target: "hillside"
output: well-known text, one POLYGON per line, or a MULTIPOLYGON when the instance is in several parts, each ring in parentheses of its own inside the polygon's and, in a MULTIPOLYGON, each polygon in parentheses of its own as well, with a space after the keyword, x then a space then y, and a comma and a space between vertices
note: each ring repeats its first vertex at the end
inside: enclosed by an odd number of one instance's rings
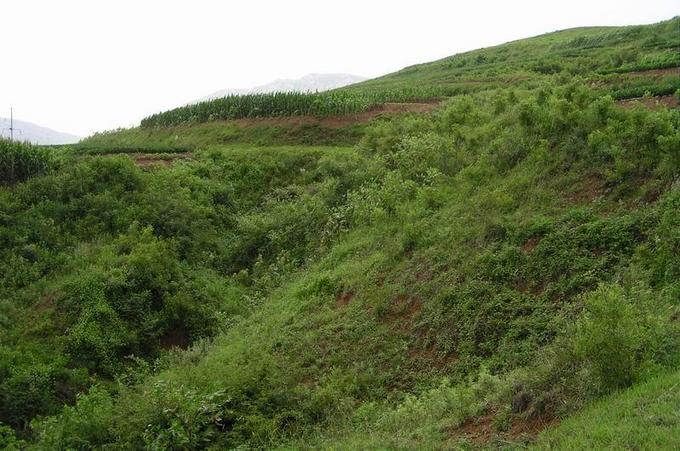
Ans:
POLYGON ((446 58, 327 93, 231 96, 152 115, 137 128, 97 134, 72 147, 46 148, 0 141, 0 448, 17 449, 477 449, 672 448, 680 439, 676 384, 680 361, 680 152, 679 68, 680 18, 648 26, 567 30, 446 58))
MULTIPOLYGON (((14 137, 16 140, 27 141, 33 144, 44 145, 49 145, 72 144, 79 141, 81 137, 74 135, 57 131, 28 122, 18 120, 14 119, 14 126, 17 130, 14 137)), ((0 118, 0 122, 1 138, 9 139, 10 118, 0 118)))

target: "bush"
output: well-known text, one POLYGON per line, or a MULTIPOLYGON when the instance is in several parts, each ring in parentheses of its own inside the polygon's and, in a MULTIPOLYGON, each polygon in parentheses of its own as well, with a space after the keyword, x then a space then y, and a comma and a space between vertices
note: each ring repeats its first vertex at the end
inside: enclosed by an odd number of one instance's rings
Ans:
POLYGON ((67 449, 92 449, 115 440, 111 432, 111 413, 113 402, 109 393, 99 386, 93 386, 87 394, 82 394, 77 397, 77 403, 73 406, 65 406, 59 417, 51 417, 44 420, 36 420, 32 422, 32 427, 41 441, 37 448, 46 450, 67 449))
POLYGON ((671 359, 678 344, 678 336, 676 328, 670 321, 670 310, 651 292, 636 286, 628 291, 619 285, 602 285, 584 297, 584 313, 575 326, 573 341, 574 355, 588 365, 592 372, 596 382, 602 391, 610 391, 628 386, 640 378, 649 367, 662 363, 667 363, 671 359))
POLYGON ((0 384, 0 419, 7 422, 16 427, 22 427, 32 418, 37 415, 55 411, 60 404, 55 388, 57 376, 53 368, 43 365, 34 365, 14 369, 11 375, 0 384))
POLYGON ((0 448, 7 451, 17 451, 25 448, 26 444, 24 441, 17 439, 12 428, 9 427, 0 423, 0 448))

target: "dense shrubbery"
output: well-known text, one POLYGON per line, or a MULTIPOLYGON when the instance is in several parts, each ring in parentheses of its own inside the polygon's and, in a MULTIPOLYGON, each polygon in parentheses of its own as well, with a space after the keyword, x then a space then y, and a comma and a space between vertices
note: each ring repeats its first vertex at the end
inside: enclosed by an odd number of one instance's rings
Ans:
MULTIPOLYGON (((166 349, 185 346, 225 329, 256 305, 257 294, 274 281, 268 270, 277 265, 300 266, 325 222, 324 212, 339 199, 345 186, 326 178, 356 168, 358 161, 344 151, 326 156, 313 150, 298 155, 289 149, 263 150, 254 161, 247 152, 209 153, 203 161, 165 171, 145 173, 125 158, 96 158, 69 165, 52 174, 32 179, 9 190, 0 191, 0 257, 0 320, 4 328, 0 350, 0 386, 2 390, 0 420, 19 427, 38 414, 54 412, 96 378, 109 379, 126 371, 132 356, 152 361, 166 349), (317 191, 317 197, 304 193, 308 188, 317 191)), ((353 176, 361 181, 361 171, 353 176)), ((353 183, 350 176, 343 183, 353 183)))

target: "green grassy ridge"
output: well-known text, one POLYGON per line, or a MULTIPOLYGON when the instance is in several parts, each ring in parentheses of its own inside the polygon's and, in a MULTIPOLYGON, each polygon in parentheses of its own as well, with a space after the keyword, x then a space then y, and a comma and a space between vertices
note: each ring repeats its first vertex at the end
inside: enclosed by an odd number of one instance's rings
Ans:
POLYGON ((641 97, 645 95, 658 96, 671 95, 680 93, 680 75, 664 77, 662 80, 627 80, 608 90, 612 97, 619 100, 641 97))
POLYGON ((588 27, 565 30, 455 55, 431 62, 415 65, 390 74, 340 89, 352 92, 386 89, 407 85, 417 79, 419 84, 451 86, 477 80, 482 84, 494 81, 502 83, 518 80, 520 84, 526 84, 554 73, 566 72, 572 75, 588 76, 613 71, 629 72, 639 70, 680 66, 680 58, 675 50, 680 45, 677 30, 680 17, 656 24, 624 27, 588 27))
POLYGON ((79 153, 92 154, 117 152, 128 153, 184 152, 216 145, 247 143, 254 146, 303 145, 307 146, 322 145, 336 145, 343 146, 356 144, 361 136, 364 124, 355 124, 339 127, 329 127, 317 124, 282 125, 243 125, 227 122, 212 122, 189 127, 185 126, 142 128, 135 128, 99 133, 86 138, 72 148, 79 153))
POLYGON ((559 426, 540 435, 535 448, 539 449, 675 449, 680 439, 680 418, 678 412, 680 401, 680 373, 674 372, 657 376, 648 381, 602 399, 570 418, 565 419, 559 426))
MULTIPOLYGON (((512 90, 457 98, 431 116, 408 115, 374 123, 366 131, 359 148, 309 152, 296 146, 279 155, 276 149, 211 149, 198 153, 198 161, 143 175, 168 203, 184 192, 205 203, 224 198, 223 182, 236 183, 242 195, 257 187, 237 215, 223 224, 202 220, 202 209, 172 217, 171 223, 200 225, 153 229, 159 239, 177 240, 184 259, 230 276, 249 311, 209 344, 166 356, 155 369, 141 366, 128 383, 93 389, 61 414, 33 424, 38 449, 112 445, 130 448, 232 447, 242 444, 258 447, 344 447, 433 448, 457 444, 456 427, 489 408, 500 413, 494 423, 499 430, 529 414, 566 414, 606 390, 612 382, 600 377, 600 365, 622 360, 622 383, 645 379, 647 368, 667 365, 675 336, 666 316, 668 300, 677 289, 677 257, 673 252, 678 193, 672 184, 679 166, 671 149, 678 138, 678 112, 617 109, 611 98, 599 98, 579 83, 560 86, 547 85, 518 99, 512 90), (625 325, 635 318, 644 334, 598 334, 600 321, 580 320, 581 305, 611 298, 626 307, 625 325), (595 358, 588 345, 600 348, 599 339, 612 354, 595 358), (520 412, 513 411, 514 398, 530 399, 520 412), (225 226, 227 248, 216 247, 225 226), (279 184, 265 182, 275 167, 279 184)), ((115 176, 97 177, 113 184, 115 176)))

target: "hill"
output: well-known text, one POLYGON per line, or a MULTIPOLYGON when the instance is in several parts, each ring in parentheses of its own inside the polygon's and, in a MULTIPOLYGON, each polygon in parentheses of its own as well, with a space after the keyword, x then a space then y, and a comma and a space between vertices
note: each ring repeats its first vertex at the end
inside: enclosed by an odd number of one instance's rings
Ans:
MULTIPOLYGON (((14 127, 19 130, 15 135, 15 139, 41 145, 49 145, 72 144, 77 142, 82 138, 71 134, 60 132, 25 121, 14 120, 14 127)), ((10 126, 10 118, 0 118, 0 128, 2 131, 2 137, 9 138, 9 131, 7 130, 10 126)))
POLYGON ((406 68, 396 73, 325 93, 303 95, 282 93, 233 96, 181 107, 144 118, 142 127, 163 126, 200 123, 217 120, 260 117, 307 116, 335 116, 361 113, 387 102, 420 102, 510 86, 529 89, 544 81, 562 78, 582 78, 603 94, 608 94, 618 100, 639 97, 648 92, 654 95, 672 95, 680 85, 678 42, 678 18, 654 25, 642 26, 574 29, 558 32, 457 55, 442 60, 406 68))
POLYGON ((568 30, 455 56, 326 93, 233 96, 149 116, 140 127, 95 135, 75 146, 50 149, 0 141, 0 423, 0 447, 43 449, 429 449, 623 447, 657 448, 678 442, 678 418, 672 411, 680 359, 680 152, 677 58, 679 18, 648 26, 568 30))

